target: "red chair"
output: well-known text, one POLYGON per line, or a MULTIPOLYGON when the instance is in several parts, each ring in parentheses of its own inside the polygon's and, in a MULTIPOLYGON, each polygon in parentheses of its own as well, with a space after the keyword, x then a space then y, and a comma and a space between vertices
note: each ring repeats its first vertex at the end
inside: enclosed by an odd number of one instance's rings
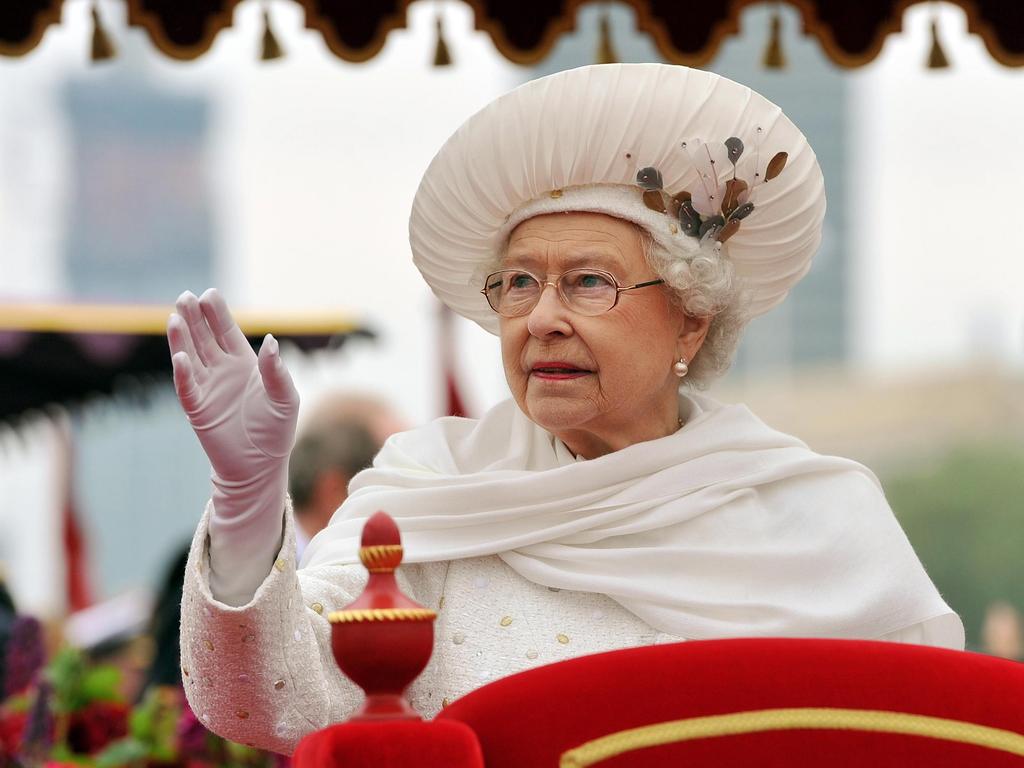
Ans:
POLYGON ((469 726, 480 740, 486 768, 668 767, 846 768, 968 767, 1024 766, 1024 665, 978 654, 893 643, 841 640, 737 639, 645 647, 588 656, 528 671, 491 683, 450 704, 434 723, 458 721, 469 726))

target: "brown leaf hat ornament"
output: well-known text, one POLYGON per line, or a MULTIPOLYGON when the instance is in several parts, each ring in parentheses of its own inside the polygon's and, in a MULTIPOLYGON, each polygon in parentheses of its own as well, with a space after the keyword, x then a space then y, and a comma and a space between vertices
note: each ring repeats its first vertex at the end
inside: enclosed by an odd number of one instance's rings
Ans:
POLYGON ((497 334, 498 319, 479 292, 479 281, 494 264, 514 227, 531 216, 568 211, 593 211, 632 221, 681 258, 691 258, 707 248, 722 249, 744 286, 751 317, 777 306, 807 270, 820 242, 826 202, 821 170, 807 139, 776 105, 745 86, 708 72, 671 64, 608 64, 582 67, 531 81, 496 99, 466 121, 441 148, 425 172, 415 196, 410 219, 410 241, 414 262, 436 295, 453 310, 497 334))
POLYGON ((705 143, 698 139, 682 142, 681 147, 687 151, 698 173, 698 180, 692 191, 683 190, 672 195, 664 191, 662 174, 654 167, 646 167, 637 172, 636 184, 643 190, 642 200, 649 209, 678 218, 680 228, 683 233, 699 239, 703 247, 709 242, 724 243, 738 231, 743 220, 753 212, 755 206, 751 198, 758 186, 778 176, 786 165, 788 153, 777 151, 762 169, 759 148, 762 128, 755 127, 755 150, 753 164, 748 166, 749 181, 739 176, 737 167, 744 150, 743 141, 737 137, 730 137, 721 145, 705 143))

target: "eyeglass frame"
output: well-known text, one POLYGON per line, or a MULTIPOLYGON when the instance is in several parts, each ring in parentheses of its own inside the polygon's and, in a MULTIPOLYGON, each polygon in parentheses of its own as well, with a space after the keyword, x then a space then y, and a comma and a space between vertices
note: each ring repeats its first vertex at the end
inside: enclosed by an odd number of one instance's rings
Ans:
POLYGON ((484 281, 484 288, 480 289, 480 293, 484 295, 489 307, 499 316, 512 318, 526 316, 535 309, 543 295, 544 289, 549 285, 555 288, 557 294, 563 305, 570 310, 583 316, 598 317, 616 307, 622 292, 665 283, 663 278, 638 283, 628 286, 621 286, 615 275, 605 270, 585 267, 575 267, 554 276, 554 280, 542 280, 536 275, 525 269, 509 268, 498 270, 487 275, 484 281), (566 298, 560 286, 561 277, 572 272, 588 272, 608 277, 615 286, 616 290, 615 300, 605 311, 592 315, 588 315, 578 312, 566 298), (536 301, 529 309, 519 314, 511 315, 503 314, 491 304, 488 292, 492 278, 496 275, 506 272, 518 272, 526 274, 535 279, 541 288, 536 301))

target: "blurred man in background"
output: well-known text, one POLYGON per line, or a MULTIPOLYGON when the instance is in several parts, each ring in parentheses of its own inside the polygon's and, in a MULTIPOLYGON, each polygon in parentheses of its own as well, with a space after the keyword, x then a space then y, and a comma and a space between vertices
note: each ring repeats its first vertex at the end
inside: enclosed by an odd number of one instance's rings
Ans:
POLYGON ((308 541, 327 525, 333 514, 347 497, 349 481, 361 470, 371 465, 374 457, 389 435, 406 427, 400 417, 383 401, 371 396, 357 395, 338 395, 320 401, 307 418, 290 456, 288 484, 297 525, 297 554, 300 559, 308 541))

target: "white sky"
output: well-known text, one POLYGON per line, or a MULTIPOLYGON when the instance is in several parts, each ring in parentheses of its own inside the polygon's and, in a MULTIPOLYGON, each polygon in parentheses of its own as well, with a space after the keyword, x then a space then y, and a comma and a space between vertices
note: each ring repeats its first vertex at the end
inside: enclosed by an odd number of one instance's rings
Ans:
POLYGON ((1024 68, 1010 69, 992 60, 980 38, 966 33, 966 17, 958 7, 939 3, 940 35, 953 67, 949 70, 927 70, 921 66, 930 44, 931 9, 925 4, 912 6, 903 17, 904 34, 890 38, 877 62, 849 75, 854 85, 850 114, 852 125, 851 165, 855 172, 850 223, 855 236, 855 350, 860 361, 877 369, 962 366, 981 359, 998 360, 1018 368, 1024 367, 1024 230, 1018 210, 1024 191, 1024 68))

